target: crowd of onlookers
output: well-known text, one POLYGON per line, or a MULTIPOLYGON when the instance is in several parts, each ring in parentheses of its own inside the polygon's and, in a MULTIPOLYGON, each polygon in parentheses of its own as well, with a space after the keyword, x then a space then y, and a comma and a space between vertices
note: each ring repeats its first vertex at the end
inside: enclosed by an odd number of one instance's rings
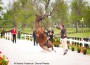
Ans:
POLYGON ((18 39, 20 39, 20 34, 21 36, 20 32, 20 28, 19 28, 17 33, 15 26, 12 30, 5 31, 2 27, 1 35, 1 39, 4 35, 5 38, 7 32, 9 36, 13 38, 12 39, 13 43, 16 43, 16 34, 18 34, 18 39))

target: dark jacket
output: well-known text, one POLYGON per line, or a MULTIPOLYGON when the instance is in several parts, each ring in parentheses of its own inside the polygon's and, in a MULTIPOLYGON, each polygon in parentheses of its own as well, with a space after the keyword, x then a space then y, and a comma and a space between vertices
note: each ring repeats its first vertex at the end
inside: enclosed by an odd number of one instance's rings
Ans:
POLYGON ((59 28, 61 27, 56 27, 57 29, 61 30, 61 39, 62 38, 66 38, 67 37, 66 34, 66 29, 64 27, 62 30, 59 28))
POLYGON ((35 29, 33 32, 33 38, 36 38, 35 29))

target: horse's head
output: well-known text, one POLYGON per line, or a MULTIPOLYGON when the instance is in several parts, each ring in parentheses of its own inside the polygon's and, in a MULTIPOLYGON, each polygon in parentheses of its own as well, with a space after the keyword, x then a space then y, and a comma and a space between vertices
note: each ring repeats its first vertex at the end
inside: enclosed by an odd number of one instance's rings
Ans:
POLYGON ((41 15, 37 15, 36 13, 36 21, 40 22, 41 20, 45 18, 45 16, 41 15))

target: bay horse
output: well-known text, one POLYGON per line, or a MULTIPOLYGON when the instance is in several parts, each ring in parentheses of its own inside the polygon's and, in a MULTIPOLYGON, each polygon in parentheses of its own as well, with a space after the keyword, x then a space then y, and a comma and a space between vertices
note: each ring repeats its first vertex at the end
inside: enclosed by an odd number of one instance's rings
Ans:
POLYGON ((43 29, 40 25, 39 22, 45 18, 45 16, 42 16, 36 15, 36 36, 39 44, 41 48, 47 51, 50 51, 49 48, 52 48, 52 50, 54 50, 53 47, 53 44, 50 40, 49 42, 48 38, 43 29), (47 44, 45 44, 46 42, 47 44), (47 42, 48 40, 48 43, 47 42))

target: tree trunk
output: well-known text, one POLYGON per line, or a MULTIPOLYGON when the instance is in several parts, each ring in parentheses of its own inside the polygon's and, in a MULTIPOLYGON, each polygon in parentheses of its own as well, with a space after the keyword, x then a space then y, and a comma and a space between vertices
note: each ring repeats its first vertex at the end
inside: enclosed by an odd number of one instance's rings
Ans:
POLYGON ((75 26, 76 32, 77 34, 78 32, 78 21, 75 26))
POLYGON ((23 22, 22 25, 22 31, 25 27, 25 24, 23 22))
POLYGON ((61 21, 62 24, 64 24, 64 18, 62 18, 61 21))
POLYGON ((17 28, 16 17, 15 15, 14 18, 14 27, 17 28))

